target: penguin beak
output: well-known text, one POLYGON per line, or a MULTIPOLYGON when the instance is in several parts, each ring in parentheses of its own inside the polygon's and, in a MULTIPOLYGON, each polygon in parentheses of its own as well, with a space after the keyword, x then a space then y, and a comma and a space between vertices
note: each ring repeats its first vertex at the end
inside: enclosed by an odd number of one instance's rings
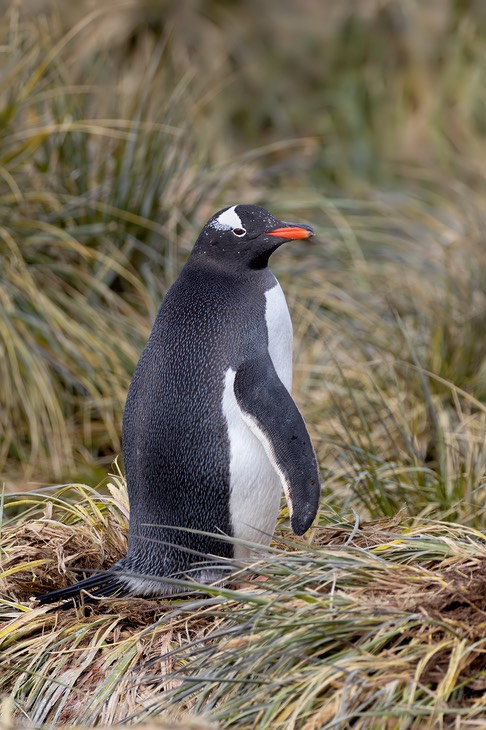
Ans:
POLYGON ((290 240, 305 239, 314 235, 313 229, 309 226, 302 224, 285 223, 282 227, 271 230, 266 233, 268 235, 290 240))

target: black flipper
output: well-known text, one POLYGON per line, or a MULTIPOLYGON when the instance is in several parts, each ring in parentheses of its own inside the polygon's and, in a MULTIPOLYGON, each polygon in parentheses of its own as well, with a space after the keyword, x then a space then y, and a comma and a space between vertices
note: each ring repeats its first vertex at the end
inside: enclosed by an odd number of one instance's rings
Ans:
POLYGON ((237 370, 234 383, 234 392, 245 422, 262 444, 282 483, 290 512, 292 529, 297 535, 301 535, 309 528, 317 513, 320 494, 320 482, 317 461, 304 421, 291 396, 279 378, 268 353, 266 352, 248 361, 237 370))

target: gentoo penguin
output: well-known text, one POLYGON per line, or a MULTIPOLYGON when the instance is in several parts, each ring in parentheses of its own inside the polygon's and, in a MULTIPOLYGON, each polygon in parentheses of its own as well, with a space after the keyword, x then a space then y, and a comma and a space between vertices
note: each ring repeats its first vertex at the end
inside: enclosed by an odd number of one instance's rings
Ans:
POLYGON ((250 553, 244 542, 268 544, 275 528, 283 488, 288 505, 292 529, 300 536, 310 527, 318 508, 320 486, 317 462, 303 418, 290 394, 292 370, 292 325, 283 291, 268 265, 270 255, 286 241, 311 237, 314 231, 307 225, 282 222, 260 206, 240 204, 220 210, 205 224, 182 271, 164 299, 130 385, 124 413, 122 441, 130 505, 128 554, 107 571, 97 573, 70 587, 54 591, 38 598, 43 604, 78 595, 84 589, 94 596, 120 595, 165 596, 183 591, 182 587, 163 578, 211 583, 224 577, 230 558, 245 558, 250 553))

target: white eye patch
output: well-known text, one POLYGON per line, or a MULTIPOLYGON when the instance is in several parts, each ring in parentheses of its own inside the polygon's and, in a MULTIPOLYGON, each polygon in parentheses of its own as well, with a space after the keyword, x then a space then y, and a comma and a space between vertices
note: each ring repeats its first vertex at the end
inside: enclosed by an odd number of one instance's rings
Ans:
POLYGON ((219 230, 244 229, 241 220, 235 211, 236 206, 232 206, 219 215, 215 220, 211 222, 211 226, 219 230))

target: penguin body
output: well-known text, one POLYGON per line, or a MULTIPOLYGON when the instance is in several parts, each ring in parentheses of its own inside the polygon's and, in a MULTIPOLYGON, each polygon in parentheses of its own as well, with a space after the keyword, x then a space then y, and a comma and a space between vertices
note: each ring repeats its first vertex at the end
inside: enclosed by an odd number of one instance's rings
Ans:
POLYGON ((149 339, 135 370, 125 405, 122 440, 130 506, 128 554, 109 570, 39 598, 43 603, 76 595, 85 587, 92 595, 170 595, 184 590, 169 579, 209 583, 223 578, 231 566, 231 558, 246 558, 251 551, 224 538, 229 537, 268 545, 276 524, 282 488, 288 501, 293 530, 300 535, 309 527, 317 511, 320 489, 316 458, 302 417, 290 395, 292 371, 292 326, 283 291, 267 266, 269 255, 285 241, 312 235, 310 227, 283 223, 259 206, 237 205, 217 212, 203 229, 185 266, 163 301, 149 339))

